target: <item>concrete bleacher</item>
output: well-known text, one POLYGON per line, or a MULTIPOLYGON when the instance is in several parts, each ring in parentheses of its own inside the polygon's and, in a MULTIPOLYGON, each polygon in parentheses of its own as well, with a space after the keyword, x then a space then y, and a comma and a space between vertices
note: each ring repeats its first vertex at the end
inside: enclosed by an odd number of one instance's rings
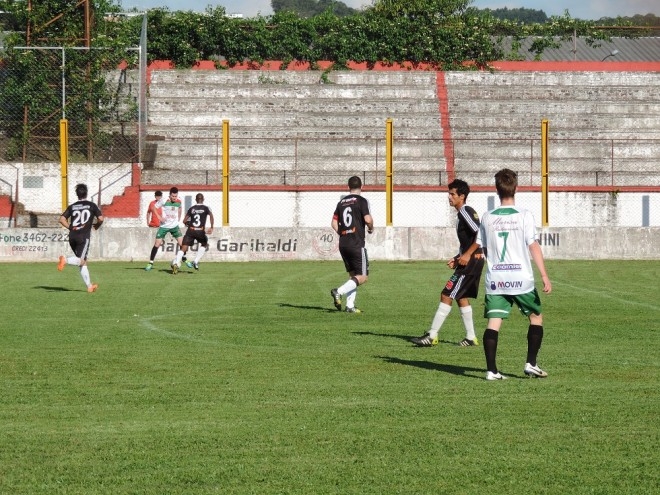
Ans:
POLYGON ((353 71, 324 73, 317 71, 167 71, 153 71, 150 88, 148 140, 157 146, 153 167, 144 171, 144 180, 148 182, 181 182, 184 178, 174 179, 183 168, 189 173, 185 179, 213 177, 213 171, 221 170, 222 150, 220 137, 223 120, 229 120, 231 169, 234 183, 265 184, 316 184, 320 182, 343 183, 347 175, 362 174, 369 183, 383 183, 385 166, 385 127, 387 118, 393 119, 395 136, 401 142, 395 156, 400 171, 416 171, 406 175, 408 181, 425 182, 429 173, 435 178, 438 170, 446 170, 434 72, 379 72, 353 71))
POLYGON ((537 172, 541 162, 541 121, 547 118, 549 125, 549 154, 550 170, 554 185, 576 185, 601 186, 612 182, 612 168, 617 169, 616 185, 660 185, 660 176, 657 172, 657 161, 660 156, 660 88, 657 73, 631 72, 471 72, 467 73, 447 73, 446 78, 455 160, 455 171, 472 183, 488 183, 496 171, 505 166, 524 172, 529 171, 527 185, 540 185, 540 178, 537 172))
POLYGON ((427 185, 446 185, 448 163, 444 152, 450 129, 455 174, 475 185, 492 185, 493 174, 505 165, 520 172, 522 185, 540 185, 541 120, 548 119, 550 132, 549 158, 553 184, 598 186, 611 184, 615 175, 617 185, 660 185, 660 173, 657 168, 660 151, 660 89, 657 72, 449 72, 445 74, 449 123, 442 121, 436 76, 433 71, 309 71, 153 70, 150 88, 148 141, 155 149, 153 164, 144 170, 144 183, 219 183, 222 167, 221 125, 226 118, 230 123, 230 153, 233 184, 272 185, 343 184, 347 175, 362 174, 367 184, 383 184, 385 167, 385 120, 393 118, 395 178, 398 184, 427 185))

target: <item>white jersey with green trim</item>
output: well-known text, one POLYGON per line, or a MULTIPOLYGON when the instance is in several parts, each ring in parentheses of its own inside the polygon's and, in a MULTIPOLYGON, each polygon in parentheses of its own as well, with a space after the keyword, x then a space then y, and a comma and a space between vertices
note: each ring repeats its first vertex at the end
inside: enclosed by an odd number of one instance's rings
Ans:
POLYGON ((168 198, 163 198, 156 203, 156 208, 162 208, 162 213, 160 225, 161 228, 171 229, 179 226, 181 205, 180 201, 173 202, 168 198))
POLYGON ((534 275, 528 246, 536 241, 536 230, 533 216, 530 211, 513 206, 502 206, 484 214, 481 223, 476 242, 486 250, 486 269, 485 284, 486 294, 493 294, 516 295, 528 293, 534 290, 534 275))

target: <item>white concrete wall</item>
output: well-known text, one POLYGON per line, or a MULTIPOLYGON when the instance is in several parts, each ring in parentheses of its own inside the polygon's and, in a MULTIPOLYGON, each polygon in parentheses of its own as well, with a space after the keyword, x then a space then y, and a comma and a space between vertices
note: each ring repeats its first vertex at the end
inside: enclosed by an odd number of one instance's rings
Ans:
MULTIPOLYGON (((300 192, 230 191, 229 223, 232 228, 316 228, 329 226, 335 205, 344 193, 334 192, 300 192)), ((549 227, 660 227, 660 193, 549 193, 549 227), (644 196, 649 204, 647 225, 643 225, 643 210, 644 196)), ((395 190, 393 201, 393 227, 454 227, 456 219, 455 210, 449 206, 446 192, 399 192, 395 190)), ((385 226, 386 214, 385 192, 364 192, 364 196, 369 200, 376 226, 385 226)), ((531 210, 540 229, 542 201, 540 193, 517 193, 517 205, 531 210)), ((468 202, 480 215, 487 211, 490 204, 497 206, 498 200, 495 193, 474 192, 469 195, 468 202)), ((216 224, 220 226, 222 219, 222 192, 204 191, 205 203, 211 207, 216 217, 216 224)), ((141 225, 149 203, 153 198, 153 192, 144 192, 141 199, 140 220, 137 225, 141 225)), ((184 200, 184 206, 193 204, 196 190, 191 191, 180 188, 179 196, 184 200)), ((112 226, 135 226, 135 222, 121 219, 110 219, 112 226)))
MULTIPOLYGON (((312 260, 340 260, 337 245, 337 235, 329 228, 221 228, 216 229, 210 237, 210 248, 204 258, 204 262, 223 261, 312 260)), ((660 228, 598 228, 550 228, 539 231, 539 238, 546 259, 660 259, 660 228)), ((457 253, 456 231, 450 227, 423 228, 377 227, 373 235, 368 236, 367 249, 371 260, 446 260, 457 253)), ((55 264, 59 255, 70 255, 65 229, 0 229, 0 262, 49 262, 55 264)), ((156 230, 145 228, 113 228, 104 226, 98 231, 93 232, 89 257, 90 261, 104 260, 130 261, 140 263, 148 261, 156 230)), ((155 261, 166 267, 175 256, 176 243, 169 238, 155 261)))

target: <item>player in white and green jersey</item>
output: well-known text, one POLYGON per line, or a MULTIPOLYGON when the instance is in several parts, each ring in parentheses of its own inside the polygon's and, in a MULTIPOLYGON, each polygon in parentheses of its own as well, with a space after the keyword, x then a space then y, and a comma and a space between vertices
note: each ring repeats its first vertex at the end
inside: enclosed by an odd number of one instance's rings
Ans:
POLYGON ((483 342, 487 366, 486 380, 499 380, 506 378, 499 373, 496 364, 496 355, 499 332, 503 319, 507 319, 515 302, 521 312, 529 318, 527 359, 524 369, 526 375, 538 377, 546 377, 547 373, 538 367, 536 362, 543 338, 543 322, 540 299, 534 283, 534 277, 531 261, 533 259, 542 277, 544 293, 550 293, 552 289, 545 267, 542 251, 536 239, 535 223, 531 212, 515 206, 515 194, 517 187, 517 173, 508 169, 502 169, 495 176, 497 190, 501 205, 483 216, 476 243, 482 247, 486 255, 486 271, 485 282, 486 288, 484 317, 488 318, 487 328, 484 333, 483 342))
MULTIPOLYGON (((162 198, 156 202, 155 207, 160 208, 162 212, 159 218, 160 224, 156 236, 155 242, 152 248, 149 263, 144 269, 149 272, 153 267, 154 261, 159 249, 162 245, 168 232, 177 242, 179 249, 181 248, 182 240, 182 234, 179 225, 181 217, 181 202, 178 196, 178 188, 172 186, 168 198, 162 198)), ((172 265, 173 270, 175 274, 179 266, 172 265)), ((157 217, 159 213, 154 213, 157 217)))

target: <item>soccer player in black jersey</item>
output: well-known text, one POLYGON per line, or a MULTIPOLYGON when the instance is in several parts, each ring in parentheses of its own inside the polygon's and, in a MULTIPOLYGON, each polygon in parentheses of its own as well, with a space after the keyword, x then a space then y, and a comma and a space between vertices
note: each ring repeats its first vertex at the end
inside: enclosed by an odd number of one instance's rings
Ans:
POLYGON ((67 264, 79 267, 81 276, 90 293, 95 292, 99 285, 92 283, 87 265, 87 258, 92 228, 98 229, 104 220, 101 210, 95 203, 87 200, 88 189, 85 184, 77 184, 75 190, 78 200, 70 205, 62 214, 59 219, 59 223, 65 228, 69 230, 69 244, 75 255, 70 257, 60 256, 57 268, 61 272, 67 264))
POLYGON ((477 298, 481 275, 485 262, 482 250, 475 243, 480 224, 479 217, 475 210, 466 204, 467 197, 470 191, 469 186, 464 180, 456 179, 448 185, 449 204, 456 209, 458 213, 457 234, 459 242, 459 253, 448 261, 447 266, 455 271, 446 284, 441 293, 440 303, 432 322, 429 331, 420 337, 411 339, 412 343, 420 347, 437 346, 439 330, 450 312, 453 300, 457 301, 467 336, 459 344, 463 346, 474 346, 478 345, 473 322, 472 308, 468 298, 477 298))
POLYGON ((349 313, 360 313, 361 311, 354 306, 357 293, 357 287, 367 282, 368 278, 369 265, 365 243, 365 226, 370 235, 373 231, 373 221, 370 211, 368 200, 361 196, 362 180, 357 176, 353 176, 348 181, 349 194, 341 199, 337 205, 332 219, 331 226, 339 236, 339 250, 345 265, 346 270, 349 274, 349 280, 341 286, 330 291, 335 307, 341 311, 342 305, 342 296, 346 294, 346 304, 345 311, 349 313))
POLYGON ((181 250, 177 252, 176 267, 180 266, 189 248, 197 241, 199 246, 194 262, 187 261, 186 264, 189 268, 199 269, 199 263, 206 250, 208 249, 208 235, 212 234, 214 226, 214 216, 209 207, 203 204, 204 200, 203 194, 198 193, 195 198, 197 204, 190 207, 187 212, 184 218, 184 224, 187 225, 187 230, 183 238, 181 250), (210 226, 206 229, 207 217, 209 220, 210 226))

